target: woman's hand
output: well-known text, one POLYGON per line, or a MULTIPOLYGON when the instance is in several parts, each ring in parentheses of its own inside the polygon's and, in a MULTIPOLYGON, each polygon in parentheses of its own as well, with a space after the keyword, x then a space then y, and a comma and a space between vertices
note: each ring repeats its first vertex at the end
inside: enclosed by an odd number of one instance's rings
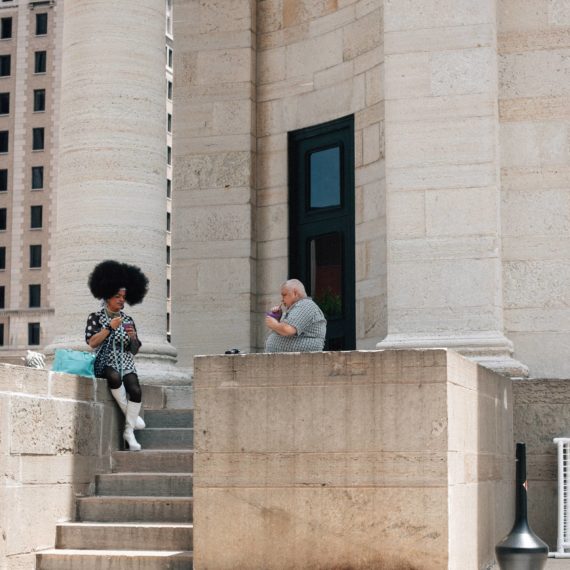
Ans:
POLYGON ((123 317, 114 317, 110 322, 110 326, 114 329, 112 330, 117 330, 117 329, 121 324, 123 319, 121 318, 123 317))

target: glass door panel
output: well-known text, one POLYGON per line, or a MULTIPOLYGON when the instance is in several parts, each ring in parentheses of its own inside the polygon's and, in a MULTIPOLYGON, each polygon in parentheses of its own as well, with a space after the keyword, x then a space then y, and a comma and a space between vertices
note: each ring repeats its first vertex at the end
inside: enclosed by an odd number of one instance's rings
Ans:
POLYGON ((340 148, 338 146, 328 149, 311 152, 309 156, 310 198, 309 206, 311 209, 333 207, 341 205, 341 158, 340 148))
POLYGON ((314 301, 318 304, 328 320, 343 316, 343 267, 342 234, 338 232, 320 236, 310 240, 309 245, 310 250, 309 257, 311 289, 314 301))

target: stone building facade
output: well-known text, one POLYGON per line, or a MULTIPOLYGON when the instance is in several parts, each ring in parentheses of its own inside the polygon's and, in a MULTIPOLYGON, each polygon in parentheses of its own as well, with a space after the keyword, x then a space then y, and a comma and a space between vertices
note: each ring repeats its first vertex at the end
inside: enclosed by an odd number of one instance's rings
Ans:
POLYGON ((343 185, 353 183, 352 248, 342 247, 343 270, 354 275, 345 308, 353 312, 354 344, 361 349, 405 347, 451 347, 511 376, 569 378, 570 305, 570 160, 568 131, 570 100, 570 6, 562 0, 420 0, 211 0, 207 2, 175 1, 175 86, 174 179, 177 190, 173 204, 173 305, 172 336, 182 364, 190 365, 193 354, 216 353, 234 346, 246 351, 262 349, 264 337, 263 312, 278 300, 279 284, 290 276, 302 276, 310 282, 318 271, 318 227, 307 234, 303 214, 293 206, 305 186, 318 185, 318 153, 336 145, 316 140, 337 120, 350 121, 354 162, 342 165, 343 185), (309 143, 302 153, 294 156, 296 136, 309 143), (310 259, 300 270, 294 256, 310 259))

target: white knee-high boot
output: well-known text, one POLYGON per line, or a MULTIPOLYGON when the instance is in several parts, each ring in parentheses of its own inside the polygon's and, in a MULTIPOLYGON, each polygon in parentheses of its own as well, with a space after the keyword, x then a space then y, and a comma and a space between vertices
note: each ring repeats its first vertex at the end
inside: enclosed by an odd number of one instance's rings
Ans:
MULTIPOLYGON (((127 393, 124 384, 121 384, 120 388, 110 390, 112 395, 116 401, 120 408, 122 412, 126 415, 127 405, 128 404, 127 393)), ((139 415, 136 420, 134 430, 143 429, 147 426, 143 420, 139 415)))
POLYGON ((137 451, 141 450, 141 445, 137 441, 134 435, 134 426, 141 407, 141 403, 136 403, 128 400, 125 417, 126 417, 125 428, 123 434, 124 439, 131 451, 137 451))

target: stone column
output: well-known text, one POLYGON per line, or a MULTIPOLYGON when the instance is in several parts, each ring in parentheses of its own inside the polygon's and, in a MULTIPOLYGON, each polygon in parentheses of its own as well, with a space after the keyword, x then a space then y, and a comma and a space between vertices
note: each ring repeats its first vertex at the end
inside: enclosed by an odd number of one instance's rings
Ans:
POLYGON ((207 2, 184 0, 175 4, 175 62, 173 150, 174 156, 173 197, 172 338, 179 350, 182 365, 190 366, 194 354, 214 354, 235 347, 248 352, 253 345, 252 300, 255 291, 256 254, 254 241, 255 173, 255 65, 256 57, 255 12, 257 3, 253 0, 211 0, 207 2))
POLYGON ((388 335, 378 348, 423 347, 451 347, 499 371, 515 376, 526 375, 526 367, 512 359, 513 345, 503 334, 503 313, 501 257, 496 26, 496 0, 467 1, 462 0, 384 0, 385 51, 386 141, 388 320, 388 335))
POLYGON ((60 347, 85 347, 84 330, 87 315, 100 306, 88 290, 87 278, 94 265, 107 258, 139 265, 149 278, 150 289, 142 305, 127 309, 136 321, 144 348, 137 358, 139 371, 143 379, 171 377, 177 351, 166 341, 166 224, 165 71, 164 39, 165 23, 164 3, 156 0, 97 0, 74 0, 63 5, 64 15, 59 160, 54 267, 55 301, 55 338, 46 353, 60 347))

